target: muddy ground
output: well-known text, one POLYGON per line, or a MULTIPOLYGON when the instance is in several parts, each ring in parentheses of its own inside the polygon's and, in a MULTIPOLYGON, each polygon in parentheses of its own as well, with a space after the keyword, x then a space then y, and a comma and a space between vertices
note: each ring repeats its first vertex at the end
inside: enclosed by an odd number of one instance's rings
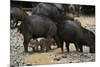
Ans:
MULTIPOLYGON (((30 52, 28 53, 24 53, 23 50, 24 52, 23 41, 23 37, 19 32, 18 34, 17 29, 13 29, 15 30, 9 30, 11 31, 10 34, 11 35, 10 38, 10 44, 11 42, 10 47, 11 52, 10 55, 11 61, 11 65, 18 66, 27 66, 25 65, 29 66, 31 65, 46 64, 50 64, 65 63, 73 63, 88 62, 94 62, 95 60, 95 54, 93 53, 89 53, 89 48, 85 46, 83 47, 84 49, 84 53, 82 53, 76 52, 76 51, 75 47, 73 43, 70 44, 70 52, 68 53, 65 48, 64 50, 64 54, 61 54, 61 50, 57 48, 54 48, 48 52, 41 52, 43 53, 39 52, 31 52, 31 49, 30 47, 29 50, 30 52)), ((81 17, 76 17, 76 19, 77 19, 81 22, 82 26, 94 32, 95 34, 95 17, 93 16, 79 16, 81 17)))

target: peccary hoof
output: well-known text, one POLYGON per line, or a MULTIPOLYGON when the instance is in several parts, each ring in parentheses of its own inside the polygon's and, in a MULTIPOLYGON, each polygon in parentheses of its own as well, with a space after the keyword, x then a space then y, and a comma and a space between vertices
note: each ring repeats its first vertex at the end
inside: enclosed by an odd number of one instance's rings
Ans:
POLYGON ((59 61, 62 59, 60 58, 54 58, 54 60, 59 61))
POLYGON ((32 66, 32 64, 26 64, 26 66, 32 66))

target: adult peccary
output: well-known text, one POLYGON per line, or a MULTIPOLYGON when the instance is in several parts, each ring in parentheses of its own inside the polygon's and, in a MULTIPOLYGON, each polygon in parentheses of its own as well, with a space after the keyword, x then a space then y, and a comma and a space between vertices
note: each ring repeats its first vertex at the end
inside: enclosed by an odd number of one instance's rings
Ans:
POLYGON ((57 41, 61 49, 62 53, 63 53, 63 42, 67 43, 66 44, 66 48, 69 53, 69 43, 74 43, 77 51, 81 51, 82 53, 83 49, 82 51, 82 46, 85 45, 90 47, 90 52, 93 53, 95 52, 95 37, 94 33, 82 27, 79 21, 77 20, 71 21, 73 20, 66 20, 62 22, 57 25, 58 29, 57 34, 58 38, 54 39, 57 40, 55 39, 59 40, 57 41))
POLYGON ((81 52, 83 52, 83 50, 82 46, 84 46, 84 45, 89 47, 90 48, 89 51, 91 53, 95 53, 95 34, 87 29, 83 28, 82 27, 83 35, 83 39, 82 37, 81 41, 78 46, 79 46, 81 52))
MULTIPOLYGON (((73 20, 65 20, 57 24, 57 28, 58 28, 57 34, 58 38, 56 38, 55 40, 57 39, 59 43, 58 44, 59 44, 59 46, 60 47, 63 54, 63 43, 65 40, 67 51, 69 52, 69 43, 74 43, 75 44, 76 49, 78 49, 78 44, 79 44, 81 38, 82 39, 83 36, 82 28, 79 22, 76 21, 73 21, 73 20)), ((77 50, 78 51, 78 50, 77 50)))
POLYGON ((25 16, 28 16, 28 14, 20 8, 18 7, 11 7, 10 13, 11 17, 10 19, 11 21, 11 25, 10 23, 11 27, 10 25, 11 29, 13 28, 16 28, 18 23, 18 21, 22 21, 25 16), (13 23, 12 21, 13 19, 13 23))
POLYGON ((19 31, 23 34, 24 38, 24 44, 23 42, 25 52, 28 52, 28 44, 30 40, 30 39, 34 38, 32 39, 40 37, 50 38, 54 37, 55 33, 56 35, 57 28, 53 21, 46 17, 44 16, 34 15, 32 16, 26 16, 22 22, 19 28, 19 31))
MULTIPOLYGON (((32 9, 32 15, 40 15, 45 16, 49 18, 55 22, 55 24, 58 24, 58 22, 63 22, 61 21, 65 19, 68 20, 66 19, 70 20, 74 20, 74 18, 72 17, 67 16, 62 13, 64 12, 63 9, 64 11, 63 6, 62 4, 56 4, 52 3, 54 4, 50 3, 39 3, 37 6, 32 9)), ((58 41, 56 39, 57 42, 55 43, 58 43, 58 41)), ((59 47, 59 46, 58 45, 58 47, 59 47)))
POLYGON ((48 17, 52 19, 53 20, 57 19, 61 17, 61 13, 63 10, 63 6, 61 4, 57 4, 47 3, 39 3, 37 6, 32 9, 32 15, 36 14, 39 15, 43 15, 48 17))

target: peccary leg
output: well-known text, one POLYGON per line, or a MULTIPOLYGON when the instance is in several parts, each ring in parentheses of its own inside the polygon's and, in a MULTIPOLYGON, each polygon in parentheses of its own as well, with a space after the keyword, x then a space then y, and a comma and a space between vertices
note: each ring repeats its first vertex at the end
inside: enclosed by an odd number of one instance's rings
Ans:
MULTIPOLYGON (((50 49, 49 49, 49 46, 46 46, 46 52, 48 52, 50 49)), ((47 44, 46 44, 47 45, 47 44)))
POLYGON ((57 48, 60 48, 60 40, 58 36, 56 35, 54 38, 55 41, 57 45, 57 48))
POLYGON ((60 48, 60 44, 58 40, 55 40, 57 45, 57 48, 60 48))
POLYGON ((33 52, 36 52, 35 47, 32 47, 33 52))
POLYGON ((28 44, 31 38, 29 35, 25 35, 24 38, 24 42, 23 43, 24 47, 24 51, 27 52, 28 52, 28 44))
POLYGON ((16 20, 14 17, 12 22, 11 20, 11 24, 10 22, 11 25, 11 28, 14 29, 17 21, 16 20))
POLYGON ((50 50, 51 50, 51 46, 50 43, 48 47, 49 49, 50 50))
POLYGON ((26 39, 23 44, 24 46, 24 51, 27 52, 28 52, 28 40, 26 43, 26 39))
POLYGON ((16 28, 18 23, 18 21, 15 17, 13 20, 14 27, 16 28))
POLYGON ((95 53, 95 46, 91 45, 93 46, 90 46, 89 52, 91 53, 95 53))
POLYGON ((38 52, 39 50, 38 46, 39 48, 39 45, 37 43, 35 47, 36 48, 35 51, 38 52))
POLYGON ((84 46, 80 45, 80 52, 83 52, 83 47, 84 46))
POLYGON ((40 44, 41 53, 42 51, 43 53, 45 46, 42 44, 40 44))
POLYGON ((77 50, 79 53, 79 48, 81 52, 82 50, 82 45, 78 43, 75 43, 76 52, 77 50))
POLYGON ((17 26, 18 24, 18 20, 16 20, 16 21, 15 27, 19 27, 17 26))
POLYGON ((47 43, 48 44, 46 44, 48 48, 48 50, 51 50, 51 43, 49 39, 47 43))
POLYGON ((46 48, 46 52, 48 52, 51 48, 50 44, 45 44, 46 48))
POLYGON ((46 51, 52 50, 51 49, 51 45, 50 44, 46 44, 46 51))
POLYGON ((69 44, 70 43, 66 42, 66 49, 69 53, 69 44))
POLYGON ((78 49, 80 49, 80 53, 81 52, 83 52, 83 45, 80 43, 76 44, 75 45, 77 50, 79 51, 78 49))
POLYGON ((60 44, 61 45, 59 45, 61 49, 62 54, 64 52, 63 49, 63 41, 61 39, 60 44))

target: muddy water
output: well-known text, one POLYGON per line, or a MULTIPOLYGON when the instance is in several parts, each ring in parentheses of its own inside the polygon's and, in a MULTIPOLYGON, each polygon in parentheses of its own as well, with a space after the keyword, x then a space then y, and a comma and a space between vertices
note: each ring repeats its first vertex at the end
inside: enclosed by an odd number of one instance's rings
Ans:
MULTIPOLYGON (((26 53, 22 52, 24 51, 23 42, 23 37, 19 32, 18 34, 17 29, 13 30, 10 31, 11 36, 10 37, 10 48, 11 52, 10 50, 11 54, 10 52, 11 65, 20 66, 27 65, 28 63, 28 65, 32 64, 30 65, 34 64, 32 65, 41 64, 50 64, 65 63, 73 63, 84 62, 88 62, 95 61, 95 54, 93 54, 89 53, 89 48, 85 46, 83 47, 84 49, 84 53, 82 53, 76 52, 76 51, 75 47, 73 43, 71 43, 69 47, 70 47, 70 53, 67 52, 65 46, 64 49, 64 54, 61 54, 61 50, 59 49, 53 49, 48 52, 41 53, 39 52, 33 53, 35 52, 26 53)), ((93 17, 85 16, 82 16, 74 18, 77 19, 81 22, 82 26, 94 32, 95 32, 95 18, 93 17)), ((31 51, 30 47, 29 50, 31 51)))

